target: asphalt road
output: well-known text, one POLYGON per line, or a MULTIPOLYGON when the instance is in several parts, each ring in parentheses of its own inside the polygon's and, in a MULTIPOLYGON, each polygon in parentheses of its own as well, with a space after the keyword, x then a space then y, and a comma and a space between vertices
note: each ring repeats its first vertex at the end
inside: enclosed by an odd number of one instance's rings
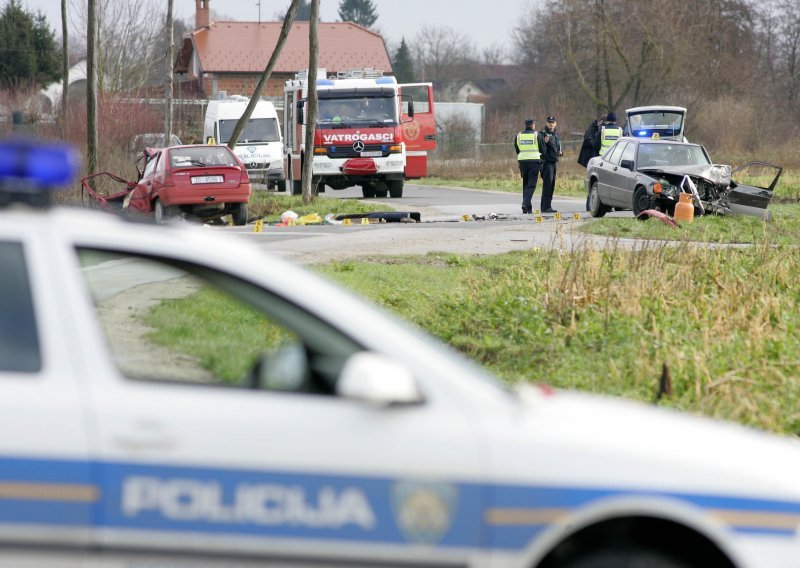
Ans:
MULTIPOLYGON (((419 212, 420 223, 401 223, 303 226, 289 227, 264 226, 262 232, 254 232, 253 224, 243 227, 212 227, 250 239, 267 250, 301 263, 312 263, 384 255, 424 254, 434 252, 465 254, 496 254, 516 250, 543 248, 569 249, 591 243, 602 247, 607 240, 588 236, 577 230, 583 223, 591 222, 585 210, 585 199, 554 196, 553 204, 562 217, 558 220, 553 214, 543 215, 538 222, 534 216, 521 214, 521 193, 515 193, 448 187, 436 187, 407 184, 401 199, 382 198, 373 201, 390 205, 397 211, 419 212), (473 216, 486 218, 474 221, 473 216)), ((320 196, 324 199, 361 198, 360 188, 350 188, 343 190, 328 190, 320 196)), ((539 190, 534 198, 534 209, 539 207, 539 190)))

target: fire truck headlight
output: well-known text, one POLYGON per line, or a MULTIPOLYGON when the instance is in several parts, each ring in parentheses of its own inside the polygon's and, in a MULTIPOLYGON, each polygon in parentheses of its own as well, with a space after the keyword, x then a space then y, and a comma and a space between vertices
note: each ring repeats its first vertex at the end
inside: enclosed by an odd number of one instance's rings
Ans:
POLYGON ((314 150, 315 155, 327 155, 327 149, 324 147, 315 147, 314 150))

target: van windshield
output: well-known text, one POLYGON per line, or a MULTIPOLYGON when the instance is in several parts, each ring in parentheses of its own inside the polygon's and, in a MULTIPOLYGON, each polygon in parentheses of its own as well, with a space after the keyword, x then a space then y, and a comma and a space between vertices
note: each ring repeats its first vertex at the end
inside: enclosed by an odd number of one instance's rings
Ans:
MULTIPOLYGON (((280 142, 280 136, 278 123, 276 118, 258 118, 249 120, 237 143, 242 144, 272 142, 280 142)), ((220 138, 219 143, 226 144, 230 141, 231 135, 239 119, 225 119, 219 121, 219 134, 220 138)))

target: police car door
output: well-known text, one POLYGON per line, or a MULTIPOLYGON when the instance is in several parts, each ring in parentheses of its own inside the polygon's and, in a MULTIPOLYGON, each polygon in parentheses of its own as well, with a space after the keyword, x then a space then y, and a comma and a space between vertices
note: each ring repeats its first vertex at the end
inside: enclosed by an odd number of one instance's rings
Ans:
POLYGON ((294 562, 372 565, 417 559, 463 561, 481 537, 478 490, 455 482, 479 475, 477 443, 468 417, 433 399, 423 404, 383 408, 336 396, 335 383, 346 359, 360 349, 346 334, 346 325, 359 325, 357 318, 339 328, 276 295, 218 271, 168 259, 82 248, 79 253, 111 357, 98 357, 94 375, 107 378, 94 396, 103 480, 103 547, 113 558, 126 559, 126 549, 158 562, 179 556, 195 563, 210 554, 228 558, 254 557, 267 565, 290 565, 294 562))
POLYGON ((90 525, 100 493, 94 479, 89 457, 89 440, 85 409, 81 394, 82 364, 73 354, 78 346, 69 293, 52 283, 60 281, 60 272, 54 262, 56 245, 46 231, 30 231, 32 219, 23 215, 14 219, 6 215, 0 228, 0 341, 0 506, 0 541, 2 564, 9 566, 29 566, 31 561, 53 566, 74 565, 89 544, 91 534, 90 525))

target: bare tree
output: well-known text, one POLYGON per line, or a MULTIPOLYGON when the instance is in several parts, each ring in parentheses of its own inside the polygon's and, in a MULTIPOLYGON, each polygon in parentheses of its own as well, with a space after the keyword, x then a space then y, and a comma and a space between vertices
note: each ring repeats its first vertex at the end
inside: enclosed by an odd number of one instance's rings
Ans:
POLYGON ((418 75, 423 81, 438 80, 446 80, 462 78, 468 74, 469 68, 479 61, 479 55, 473 41, 468 37, 449 27, 425 25, 418 31, 412 43, 416 64, 419 69, 418 75))
POLYGON ((785 102, 790 109, 796 111, 796 104, 800 95, 800 4, 795 0, 781 0, 778 5, 778 43, 776 47, 777 67, 779 71, 780 82, 784 92, 785 102))
POLYGON ((264 71, 251 96, 248 104, 244 112, 234 127, 229 140, 228 145, 231 149, 235 148, 239 138, 250 118, 261 96, 263 89, 270 77, 275 65, 286 42, 293 22, 298 10, 301 0, 292 0, 292 1, 284 16, 283 24, 276 45, 264 71))
MULTIPOLYGON (((96 9, 98 36, 98 85, 101 90, 117 91, 145 86, 154 66, 163 61, 164 53, 157 52, 157 46, 163 46, 163 41, 159 41, 164 32, 162 24, 165 18, 163 4, 158 0, 109 0, 100 4, 96 9)), ((77 30, 82 36, 87 26, 85 5, 88 0, 77 0, 73 7, 77 30)))

